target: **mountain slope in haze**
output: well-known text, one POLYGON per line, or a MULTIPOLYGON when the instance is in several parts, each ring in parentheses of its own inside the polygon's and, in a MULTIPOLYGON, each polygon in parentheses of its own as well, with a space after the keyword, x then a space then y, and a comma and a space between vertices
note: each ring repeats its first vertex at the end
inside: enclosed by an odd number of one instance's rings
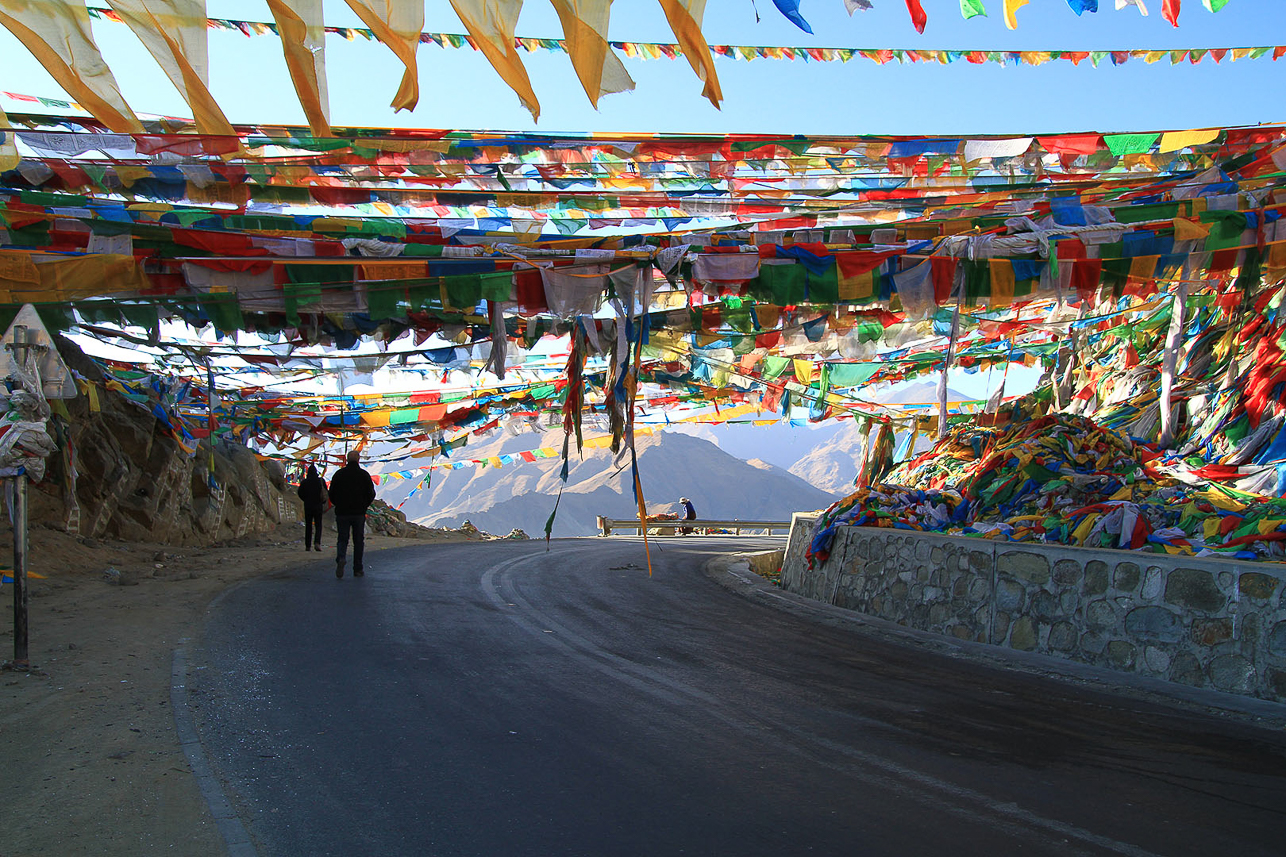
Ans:
MULTIPOLYGON (((842 496, 851 492, 861 466, 862 441, 865 430, 860 422, 855 419, 844 421, 836 434, 824 442, 809 449, 789 468, 789 472, 820 489, 842 496)), ((923 381, 902 386, 895 390, 877 391, 871 394, 872 400, 888 404, 923 404, 937 402, 937 382, 923 381)), ((921 432, 916 444, 916 454, 932 447, 934 438, 921 432)), ((964 400, 966 396, 948 387, 948 401, 953 402, 964 400)), ((895 449, 900 449, 906 437, 906 431, 898 431, 895 436, 895 449)))
MULTIPOLYGON (((596 517, 631 518, 637 515, 627 457, 619 466, 608 449, 585 449, 583 459, 575 451, 573 442, 568 480, 565 487, 559 478, 561 459, 542 459, 494 468, 471 467, 453 471, 435 471, 431 485, 401 506, 408 519, 427 526, 454 527, 467 520, 485 531, 503 534, 516 527, 535 537, 543 533, 561 486, 563 491, 552 533, 556 537, 587 535, 597 532, 596 517)), ((793 512, 826 508, 836 497, 814 487, 781 468, 761 462, 749 463, 729 455, 707 441, 671 431, 637 439, 638 466, 649 514, 677 511, 680 496, 691 498, 700 517, 788 520, 793 512)), ((475 459, 543 447, 561 447, 562 431, 503 437, 481 446, 470 445, 463 454, 475 459)), ((382 498, 394 505, 407 496, 414 482, 395 483, 380 491, 382 498)))

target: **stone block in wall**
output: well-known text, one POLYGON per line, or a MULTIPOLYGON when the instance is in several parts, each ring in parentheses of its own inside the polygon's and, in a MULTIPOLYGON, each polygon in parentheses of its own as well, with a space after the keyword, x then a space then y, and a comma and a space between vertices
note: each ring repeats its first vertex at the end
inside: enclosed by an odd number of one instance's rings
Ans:
POLYGON ((1122 640, 1112 640, 1106 647, 1105 654, 1110 664, 1117 669, 1129 669, 1134 666, 1137 650, 1133 644, 1122 640))
POLYGON ((1167 678, 1170 681, 1194 687, 1200 687, 1205 686, 1207 679, 1200 663, 1194 654, 1186 652, 1181 652, 1173 658, 1167 678))
POLYGON ((1262 600, 1268 600, 1272 598, 1281 581, 1266 574, 1255 572, 1250 572, 1239 575, 1238 586, 1240 594, 1245 597, 1262 600))
POLYGON ((1057 596, 1053 593, 1039 589, 1032 596, 1028 610, 1032 617, 1041 622, 1048 625, 1057 619, 1062 617, 1062 613, 1057 596))
POLYGON ((1036 649, 1039 641, 1038 629, 1036 624, 1030 616, 1020 616, 1014 621, 1009 640, 1010 647, 1022 651, 1031 651, 1036 649))
POLYGON ((1216 582, 1211 572, 1192 568, 1177 568, 1169 573, 1166 579, 1164 599, 1166 603, 1185 608, 1212 613, 1223 609, 1226 603, 1226 598, 1216 582))
POLYGON ((1075 649, 1077 643, 1078 633, 1075 626, 1069 622, 1064 621, 1055 623, 1051 628, 1048 640, 1048 645, 1051 650, 1061 653, 1069 652, 1075 649))
POLYGON ((1052 580, 1060 587, 1071 587, 1075 585, 1081 580, 1083 573, 1082 565, 1075 560, 1063 559, 1055 561, 1052 572, 1052 580))
POLYGON ((1178 643, 1184 636, 1183 624, 1179 614, 1161 606, 1145 606, 1132 609, 1126 615, 1124 625, 1125 631, 1131 636, 1138 639, 1172 643, 1178 643))
POLYGON ((1206 618, 1193 621, 1191 628, 1191 638, 1193 643, 1199 646, 1209 648, 1231 640, 1233 636, 1233 624, 1231 618, 1206 618))
POLYGON ((1164 677, 1169 669, 1173 659, 1171 654, 1160 648, 1153 646, 1147 646, 1144 651, 1143 663, 1147 670, 1156 675, 1164 677))
POLYGON ((1163 591, 1165 582, 1165 573, 1159 566, 1151 566, 1146 569, 1142 588, 1140 594, 1142 598, 1148 601, 1154 601, 1160 597, 1163 591))
POLYGON ((1270 654, 1280 658, 1286 659, 1286 621, 1282 621, 1275 624, 1268 635, 1268 642, 1267 646, 1270 654))
POLYGON ((1083 593, 1088 596, 1101 595, 1107 592, 1109 582, 1108 567, 1106 563, 1098 560, 1090 560, 1085 566, 1082 587, 1083 593))
POLYGON ((1025 597, 1025 590, 1022 585, 1012 580, 1001 579, 997 581, 995 599, 997 609, 1012 612, 1022 609, 1025 597))
POLYGON ((997 555, 995 562, 997 572, 1026 582, 1033 585, 1043 585, 1049 581, 1051 569, 1049 559, 1043 555, 1025 551, 1005 551, 997 555))
POLYGON ((1097 629, 1116 629, 1120 623, 1120 618, 1118 614, 1118 608, 1111 602, 1105 599, 1100 599, 1090 603, 1087 607, 1085 613, 1085 621, 1089 627, 1097 629))
POLYGON ((1210 683, 1218 689, 1227 692, 1246 694, 1252 693, 1256 685, 1257 676, 1253 663, 1241 655, 1230 654, 1217 657, 1212 660, 1209 667, 1210 683))
MULTIPOLYGON (((1102 654, 1108 643, 1108 638, 1104 632, 1096 630, 1092 630, 1081 634, 1079 646, 1083 653, 1090 656, 1096 656, 1102 654)), ((1086 660, 1091 663, 1097 662, 1095 657, 1090 657, 1086 660)))
POLYGON ((1113 585, 1115 589, 1126 592, 1132 592, 1138 587, 1141 577, 1141 571, 1137 563, 1131 562, 1117 563, 1113 576, 1113 585))
POLYGON ((1271 691, 1279 698, 1286 698, 1286 670, 1268 668, 1266 676, 1267 684, 1271 691))

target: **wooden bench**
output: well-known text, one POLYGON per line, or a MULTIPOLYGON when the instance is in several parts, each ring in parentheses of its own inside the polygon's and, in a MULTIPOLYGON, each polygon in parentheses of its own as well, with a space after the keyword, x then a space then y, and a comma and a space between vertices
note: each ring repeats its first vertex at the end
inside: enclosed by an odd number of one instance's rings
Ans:
MULTIPOLYGON (((691 528, 695 531, 714 530, 730 530, 737 535, 741 535, 743 530, 766 531, 770 536, 774 530, 790 531, 791 521, 781 521, 698 519, 689 520, 663 519, 648 519, 646 526, 648 530, 656 530, 662 535, 679 535, 683 529, 691 528)), ((614 530, 633 530, 637 535, 642 535, 642 526, 638 518, 626 519, 614 519, 598 516, 596 521, 603 536, 611 536, 614 530)))

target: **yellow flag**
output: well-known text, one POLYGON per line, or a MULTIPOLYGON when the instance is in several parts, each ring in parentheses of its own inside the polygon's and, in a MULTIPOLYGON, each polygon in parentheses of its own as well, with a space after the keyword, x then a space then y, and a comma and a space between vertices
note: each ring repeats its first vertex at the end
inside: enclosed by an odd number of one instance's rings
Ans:
POLYGON ((83 0, 0 0, 0 23, 20 40, 65 91, 111 130, 123 133, 142 133, 142 125, 121 96, 115 79, 93 40, 89 15, 83 0))
POLYGON ((1005 23, 1008 28, 1012 30, 1017 29, 1016 14, 1017 10, 1028 4, 1029 0, 1004 0, 1004 13, 1005 23))
POLYGON ((349 6, 375 35, 382 42, 393 52, 404 65, 406 70, 391 105, 396 110, 414 110, 418 102, 418 69, 416 57, 420 34, 424 26, 424 3, 416 0, 345 0, 349 6))
POLYGON ((993 259, 989 262, 991 286, 989 306, 1008 306, 1012 304, 1014 299, 1015 277, 1012 261, 1008 259, 993 259))
POLYGON ((330 137, 328 90, 325 72, 325 39, 322 0, 266 0, 277 25, 287 65, 313 135, 317 137, 330 137))
POLYGON ((20 159, 16 149, 16 137, 4 111, 0 108, 0 172, 11 170, 17 167, 20 159))
POLYGON ((539 103, 531 86, 525 67, 517 53, 514 38, 517 22, 524 0, 451 0, 452 6, 478 47, 504 81, 514 90, 523 104, 531 113, 534 120, 538 120, 540 111, 539 103))
POLYGON ((1217 139, 1220 133, 1220 129, 1207 129, 1177 132, 1167 132, 1162 135, 1158 152, 1163 153, 1178 151, 1186 147, 1203 145, 1212 142, 1217 139))
POLYGON ((706 0, 659 0, 670 26, 691 66, 704 84, 702 93, 716 108, 720 107, 722 96, 710 49, 701 31, 706 0))
POLYGON ((1175 230, 1175 239, 1179 241, 1198 240, 1209 236, 1209 228, 1195 219, 1175 218, 1173 222, 1175 230))
POLYGON ((633 90, 636 84, 628 74, 618 56, 610 49, 607 40, 611 0, 551 0, 562 24, 566 46, 579 79, 593 106, 597 108, 598 99, 604 94, 633 90))
POLYGON ((235 131, 208 90, 208 54, 205 0, 106 0, 156 60, 172 83, 191 108, 198 131, 203 134, 235 138, 235 131))

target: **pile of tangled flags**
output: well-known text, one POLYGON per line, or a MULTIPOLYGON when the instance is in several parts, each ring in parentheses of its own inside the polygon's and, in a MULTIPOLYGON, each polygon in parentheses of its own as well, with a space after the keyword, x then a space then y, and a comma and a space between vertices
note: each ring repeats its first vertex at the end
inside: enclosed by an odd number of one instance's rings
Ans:
POLYGON ((964 426, 953 429, 928 452, 900 464, 885 481, 862 488, 827 509, 816 524, 807 554, 810 563, 827 560, 836 529, 841 526, 873 526, 1025 542, 1041 542, 1194 556, 1286 560, 1286 499, 1240 490, 1213 478, 1201 478, 1187 461, 1077 414, 1053 414, 1003 427, 964 426))

